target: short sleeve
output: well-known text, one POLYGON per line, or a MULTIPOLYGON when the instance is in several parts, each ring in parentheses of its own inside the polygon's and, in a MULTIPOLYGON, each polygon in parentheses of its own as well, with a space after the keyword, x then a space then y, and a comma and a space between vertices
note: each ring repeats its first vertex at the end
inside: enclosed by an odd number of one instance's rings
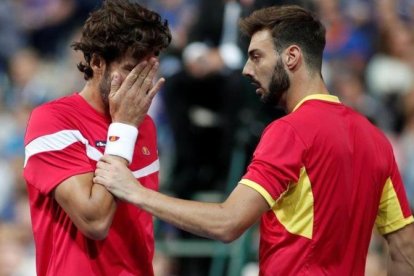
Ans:
POLYGON ((403 184, 396 162, 393 157, 390 174, 387 179, 383 189, 380 201, 379 208, 376 220, 376 226, 379 232, 384 235, 400 229, 414 221, 408 202, 403 184))
POLYGON ((76 128, 72 119, 70 120, 66 117, 64 112, 60 112, 46 105, 38 108, 33 111, 28 122, 25 138, 25 161, 23 175, 28 184, 32 185, 43 194, 49 194, 59 183, 72 176, 95 171, 86 153, 86 146, 88 142, 76 128))
POLYGON ((258 145, 254 153, 253 158, 247 170, 240 183, 248 186, 254 189, 263 196, 271 207, 272 207, 282 194, 286 191, 291 183, 296 183, 299 179, 301 169, 304 163, 305 145, 301 139, 290 124, 281 120, 277 120, 266 128, 258 145))

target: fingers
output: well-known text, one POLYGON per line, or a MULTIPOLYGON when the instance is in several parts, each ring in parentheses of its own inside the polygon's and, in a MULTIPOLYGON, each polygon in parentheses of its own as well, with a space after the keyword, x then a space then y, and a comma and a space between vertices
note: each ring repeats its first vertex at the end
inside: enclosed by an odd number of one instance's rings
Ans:
POLYGON ((152 101, 152 100, 155 96, 160 90, 164 84, 165 83, 165 79, 164 78, 160 78, 157 82, 148 93, 147 95, 150 101, 152 101))
POLYGON ((120 76, 118 72, 115 72, 112 76, 111 81, 111 85, 110 92, 109 96, 114 96, 115 94, 119 89, 121 85, 121 83, 120 76))
MULTIPOLYGON (((161 78, 154 86, 153 82, 159 67, 159 63, 156 58, 153 57, 146 61, 141 62, 135 66, 133 70, 127 76, 123 82, 120 74, 113 74, 113 78, 111 81, 111 90, 109 100, 110 113, 113 121, 120 121, 129 123, 133 125, 139 125, 145 116, 155 95, 160 89, 165 80, 161 78)), ((107 159, 101 159, 106 162, 107 162, 107 159)))
POLYGON ((128 75, 122 83, 121 78, 121 77, 119 73, 118 72, 114 72, 111 79, 111 84, 109 96, 110 101, 115 101, 115 96, 118 95, 116 98, 121 98, 125 96, 128 92, 131 87, 136 81, 138 76, 144 68, 146 68, 147 63, 148 62, 144 61, 135 66, 134 68, 128 75))
MULTIPOLYGON (((107 155, 103 155, 99 160, 97 164, 98 166, 99 164, 99 163, 103 163, 112 164, 116 162, 117 160, 117 159, 110 155, 106 154, 107 155)), ((100 164, 102 165, 104 164, 100 164)))
POLYGON ((103 186, 107 188, 108 189, 110 188, 109 183, 108 184, 106 180, 103 176, 97 175, 93 177, 93 182, 94 184, 98 184, 103 186))
POLYGON ((137 90, 142 94, 144 93, 144 96, 152 86, 153 80, 157 72, 159 65, 158 61, 154 58, 152 58, 145 68, 142 70, 140 75, 137 79, 132 88, 134 91, 137 90))
POLYGON ((155 61, 149 71, 141 86, 142 91, 145 93, 147 93, 150 88, 151 88, 153 84, 153 80, 158 70, 159 66, 159 62, 155 61))
POLYGON ((113 90, 111 85, 111 92, 112 96, 121 89, 121 93, 133 99, 139 99, 136 96, 136 90, 141 94, 147 92, 152 86, 153 79, 158 69, 159 64, 155 58, 151 58, 149 62, 145 60, 136 65, 133 70, 129 73, 125 80, 122 84, 118 84, 118 80, 114 80, 113 90))
POLYGON ((110 169, 110 165, 108 163, 99 161, 96 165, 96 168, 104 170, 108 170, 110 169))
POLYGON ((131 71, 126 78, 121 87, 123 89, 126 91, 128 91, 134 84, 138 79, 139 76, 141 76, 143 70, 147 68, 148 62, 145 60, 136 65, 131 71))
POLYGON ((98 169, 98 167, 95 171, 95 176, 93 178, 93 182, 99 184, 104 185, 105 187, 106 179, 106 171, 102 169, 98 169))

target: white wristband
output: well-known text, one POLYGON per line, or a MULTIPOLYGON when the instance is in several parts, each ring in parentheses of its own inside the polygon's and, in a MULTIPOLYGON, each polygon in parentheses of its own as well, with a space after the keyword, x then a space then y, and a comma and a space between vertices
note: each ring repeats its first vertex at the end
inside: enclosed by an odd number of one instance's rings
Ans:
POLYGON ((111 123, 108 129, 107 139, 106 143, 105 154, 115 155, 126 159, 130 164, 132 161, 135 145, 138 134, 138 129, 131 125, 120 123, 111 123))

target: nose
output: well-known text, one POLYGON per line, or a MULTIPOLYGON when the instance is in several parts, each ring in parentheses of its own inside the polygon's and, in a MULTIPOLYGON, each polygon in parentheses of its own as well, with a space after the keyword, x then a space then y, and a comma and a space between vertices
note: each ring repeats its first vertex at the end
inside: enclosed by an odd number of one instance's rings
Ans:
POLYGON ((246 77, 253 78, 253 71, 250 65, 250 64, 249 60, 248 60, 245 65, 243 69, 242 74, 246 77))

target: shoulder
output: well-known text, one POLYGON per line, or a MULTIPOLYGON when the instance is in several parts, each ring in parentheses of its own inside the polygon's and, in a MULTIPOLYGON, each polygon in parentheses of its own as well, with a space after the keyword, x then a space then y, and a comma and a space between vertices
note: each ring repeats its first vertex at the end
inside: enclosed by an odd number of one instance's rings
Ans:
POLYGON ((290 147, 289 145, 293 145, 293 143, 298 143, 302 145, 302 147, 307 148, 306 144, 303 138, 297 130, 295 126, 291 121, 289 115, 274 121, 267 126, 263 132, 260 142, 260 144, 269 144, 281 146, 285 146, 290 147))
POLYGON ((32 112, 28 121, 26 132, 25 143, 29 142, 35 138, 41 136, 55 133, 62 130, 75 128, 74 124, 73 119, 76 115, 77 110, 75 102, 73 96, 67 96, 41 105, 35 108, 32 112))
POLYGON ((71 114, 75 113, 77 105, 76 95, 71 95, 67 96, 53 100, 49 102, 43 104, 35 108, 32 113, 31 118, 33 117, 39 119, 45 118, 49 119, 57 116, 61 118, 71 114))
POLYGON ((292 124, 291 116, 290 115, 286 115, 286 116, 276 120, 270 123, 265 129, 263 133, 263 136, 274 135, 281 135, 290 133, 293 134, 297 134, 295 130, 294 124, 292 124))
POLYGON ((367 136, 369 137, 370 143, 374 143, 378 144, 382 147, 385 147, 385 149, 392 150, 392 145, 391 145, 389 137, 377 126, 372 123, 368 118, 356 111, 349 107, 346 108, 348 108, 348 112, 352 117, 351 116, 351 121, 356 125, 358 126, 354 127, 360 132, 365 131, 367 136))

